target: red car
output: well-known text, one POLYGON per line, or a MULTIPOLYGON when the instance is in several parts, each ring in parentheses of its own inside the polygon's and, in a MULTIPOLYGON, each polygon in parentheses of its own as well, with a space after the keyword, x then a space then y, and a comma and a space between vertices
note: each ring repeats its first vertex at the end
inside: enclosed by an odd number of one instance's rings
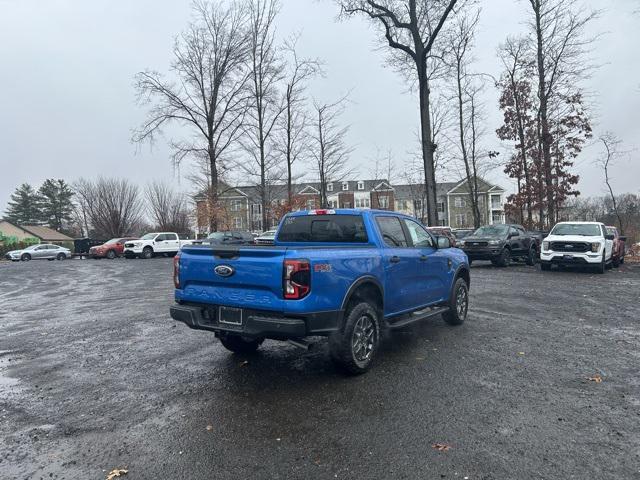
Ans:
POLYGON ((440 236, 448 238, 452 247, 456 247, 456 238, 452 231, 451 227, 441 226, 435 227, 427 227, 427 230, 435 236, 440 236))
POLYGON ((615 268, 624 263, 625 250, 626 242, 626 237, 620 236, 618 231, 616 227, 612 226, 606 226, 607 234, 614 236, 613 242, 612 257, 612 266, 615 268))
POLYGON ((91 247, 88 254, 93 258, 104 258, 113 259, 123 255, 125 241, 135 240, 138 238, 130 237, 124 237, 122 238, 115 238, 108 241, 101 245, 91 247))

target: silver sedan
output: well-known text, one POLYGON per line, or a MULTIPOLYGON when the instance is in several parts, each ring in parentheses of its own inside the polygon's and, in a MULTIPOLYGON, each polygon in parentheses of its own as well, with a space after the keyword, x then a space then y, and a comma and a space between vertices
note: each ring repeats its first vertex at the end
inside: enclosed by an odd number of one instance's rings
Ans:
POLYGON ((71 251, 68 249, 57 245, 49 244, 40 244, 38 245, 33 245, 24 249, 20 250, 9 251, 5 256, 6 259, 14 261, 26 261, 43 259, 52 260, 64 260, 72 257, 71 251))

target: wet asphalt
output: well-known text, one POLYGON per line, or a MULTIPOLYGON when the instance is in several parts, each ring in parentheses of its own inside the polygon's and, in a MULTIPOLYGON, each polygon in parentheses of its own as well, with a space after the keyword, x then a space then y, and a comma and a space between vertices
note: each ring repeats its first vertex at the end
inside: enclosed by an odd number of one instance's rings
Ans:
POLYGON ((576 271, 545 272, 521 265, 499 270, 479 261, 472 269, 471 309, 463 327, 448 327, 439 317, 390 336, 370 373, 359 377, 345 377, 328 362, 325 342, 306 352, 288 344, 267 341, 256 356, 243 357, 226 352, 211 333, 194 331, 169 319, 168 308, 172 302, 171 259, 149 260, 78 260, 59 262, 0 263, 0 479, 104 479, 115 467, 128 469, 127 479, 640 479, 640 266, 625 266, 602 275, 576 271))

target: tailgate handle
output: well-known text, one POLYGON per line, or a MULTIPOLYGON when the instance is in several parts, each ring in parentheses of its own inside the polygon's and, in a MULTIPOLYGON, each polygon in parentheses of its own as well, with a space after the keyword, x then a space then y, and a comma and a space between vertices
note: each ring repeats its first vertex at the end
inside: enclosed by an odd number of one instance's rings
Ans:
POLYGON ((213 250, 213 255, 222 259, 233 259, 238 257, 239 255, 239 251, 237 250, 213 250))

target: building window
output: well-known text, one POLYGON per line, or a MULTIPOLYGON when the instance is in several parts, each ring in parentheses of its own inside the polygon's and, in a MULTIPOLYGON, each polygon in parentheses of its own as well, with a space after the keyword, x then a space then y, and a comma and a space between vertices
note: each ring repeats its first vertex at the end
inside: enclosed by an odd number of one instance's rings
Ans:
POLYGON ((234 217, 234 228, 239 229, 243 228, 242 227, 242 218, 238 217, 234 217))
POLYGON ((443 220, 439 220, 439 225, 442 226, 446 226, 446 220, 442 219, 443 220))
POLYGON ((327 191, 329 192, 333 192, 333 183, 328 183, 326 186, 327 191))
POLYGON ((384 209, 390 208, 389 207, 389 199, 387 195, 379 197, 378 201, 379 205, 379 208, 384 209))
POLYGON ((494 209, 500 209, 502 208, 501 203, 501 196, 499 195, 491 195, 491 208, 494 209))
POLYGON ((253 217, 259 217, 261 214, 262 213, 261 204, 252 204, 251 207, 251 213, 253 217))
POLYGON ((466 214, 462 213, 460 214, 456 214, 455 219, 456 217, 456 222, 458 227, 465 227, 467 222, 466 214))
POLYGON ((309 210, 313 210, 315 207, 315 201, 314 199, 310 199, 306 201, 306 209, 309 210))
POLYGON ((357 185, 357 189, 360 190, 364 190, 364 182, 362 181, 358 181, 357 185))
POLYGON ((351 203, 349 202, 343 202, 343 208, 351 208, 351 203))
POLYGON ((370 208, 370 200, 371 199, 367 198, 365 199, 364 200, 364 205, 366 208, 370 208))
POLYGON ((440 213, 444 213, 445 211, 445 203, 443 202, 437 202, 437 212, 440 213))
POLYGON ((459 196, 457 196, 456 198, 455 196, 454 205, 455 207, 460 208, 466 207, 466 203, 465 199, 459 196))
POLYGON ((336 200, 330 200, 329 203, 330 208, 334 209, 337 208, 338 208, 338 204, 336 200))
POLYGON ((343 191, 347 191, 349 190, 349 186, 348 182, 342 182, 342 189, 343 191))
POLYGON ((242 200, 236 199, 235 199, 231 201, 231 210, 234 211, 240 211, 242 208, 242 200))
POLYGON ((416 200, 414 200, 414 207, 415 211, 421 211, 423 207, 422 206, 422 200, 418 199, 416 200))
POLYGON ((501 223, 503 222, 502 213, 500 212, 493 212, 492 215, 492 223, 501 223))

